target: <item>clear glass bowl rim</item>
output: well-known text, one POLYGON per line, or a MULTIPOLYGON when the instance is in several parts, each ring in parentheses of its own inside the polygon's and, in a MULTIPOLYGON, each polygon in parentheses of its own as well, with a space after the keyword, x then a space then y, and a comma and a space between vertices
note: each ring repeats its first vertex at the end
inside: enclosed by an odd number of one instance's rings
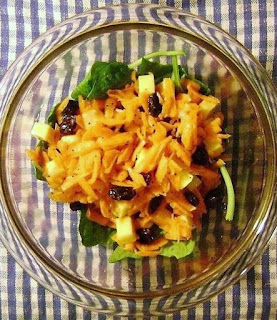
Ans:
MULTIPOLYGON (((255 231, 249 232, 247 237, 239 249, 237 254, 233 256, 230 256, 230 259, 224 263, 225 268, 220 265, 219 264, 218 269, 212 272, 212 277, 216 277, 217 270, 226 270, 228 263, 228 261, 232 263, 238 259, 242 253, 249 245, 253 239, 255 237, 259 234, 260 230, 259 229, 262 222, 266 219, 269 212, 265 207, 271 206, 274 200, 274 187, 276 190, 276 176, 275 181, 271 185, 270 193, 272 196, 269 203, 264 204, 263 212, 260 216, 260 220, 252 226, 255 231)), ((10 74, 13 70, 14 66, 20 61, 26 52, 30 51, 35 46, 46 37, 62 26, 78 17, 86 16, 98 9, 94 9, 87 12, 76 15, 66 20, 50 29, 39 37, 21 53, 15 61, 10 67, 6 73, 0 84, 0 88, 4 82, 8 79, 10 74)), ((265 249, 272 236, 274 235, 274 230, 267 238, 264 245, 253 259, 246 269, 242 270, 232 282, 228 283, 228 286, 239 279, 239 277, 252 267, 256 261, 265 249)), ((167 292, 159 292, 158 296, 166 294, 175 294, 188 288, 180 286, 173 289, 171 289, 167 292)), ((201 20, 206 21, 206 20, 198 16, 193 15, 189 12, 183 11, 185 10, 180 11, 170 7, 160 7, 161 9, 164 8, 178 12, 181 12, 201 20)), ((263 69, 260 63, 254 58, 250 52, 243 47, 243 48, 248 54, 255 62, 258 67, 263 69)), ((46 53, 36 62, 35 66, 39 65, 43 61, 46 56, 50 55, 51 51, 46 53)), ((274 85, 265 71, 265 78, 266 80, 272 88, 276 92, 274 85)), ((131 296, 128 293, 127 295, 113 292, 112 295, 116 295, 120 298, 121 297, 126 298, 131 296)), ((273 142, 274 147, 275 145, 274 154, 276 159, 276 137, 272 134, 273 142)), ((11 253, 16 260, 22 267, 24 270, 24 266, 18 257, 11 252, 11 253)), ((106 295, 112 294, 104 290, 96 290, 94 291, 106 295)), ((216 28, 222 32, 226 34, 226 32, 214 24, 209 22, 212 27, 216 28)), ((59 277, 64 278, 64 274, 58 272, 54 269, 51 270, 58 275, 59 277)), ((5 240, 1 235, 1 240, 8 249, 9 247, 8 242, 7 244, 5 240)), ((70 38, 66 39, 65 43, 72 41, 76 36, 75 35, 70 38)), ((232 39, 234 41, 241 46, 242 46, 235 38, 229 35, 232 39)), ((209 273, 202 281, 202 282, 209 277, 211 280, 211 274, 209 273)), ((9 110, 7 109, 4 114, 3 119, 6 117, 9 110)), ((139 295, 134 298, 144 298, 144 295, 139 295)), ((126 23, 132 23, 132 21, 128 22, 123 22, 120 24, 124 25, 126 23)), ((121 4, 120 6, 131 6, 133 5, 121 4)), ((100 27, 105 29, 108 25, 104 25, 100 27)), ((20 87, 25 80, 21 79, 20 87)), ((39 279, 35 279, 40 283, 45 286, 39 279)), ((86 30, 84 33, 90 32, 92 30, 86 30)), ((30 275, 30 276, 34 277, 34 275, 27 271, 30 275)), ((80 286, 77 282, 73 285, 80 286)), ((221 291, 224 290, 226 286, 221 289, 221 291)), ((215 294, 219 293, 218 290, 215 294)), ((273 127, 276 126, 276 122, 273 127)), ((37 259, 40 259, 39 255, 37 259)), ((1 132, 3 128, 2 126, 1 132)), ((62 44, 58 45, 61 46, 62 44)), ((276 199, 276 193, 275 196, 276 199)))

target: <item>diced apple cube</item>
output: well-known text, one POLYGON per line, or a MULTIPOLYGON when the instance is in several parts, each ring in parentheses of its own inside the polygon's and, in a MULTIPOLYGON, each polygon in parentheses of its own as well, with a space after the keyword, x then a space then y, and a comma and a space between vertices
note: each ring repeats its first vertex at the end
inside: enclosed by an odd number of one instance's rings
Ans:
POLYGON ((206 148, 206 149, 210 157, 218 157, 224 150, 222 146, 222 142, 220 138, 214 137, 209 137, 204 141, 206 148))
POLYGON ((155 85, 154 76, 153 74, 149 74, 147 75, 142 75, 138 77, 138 81, 139 93, 140 94, 144 92, 148 93, 149 95, 155 93, 155 85))
POLYGON ((52 160, 46 163, 46 172, 48 176, 53 176, 64 177, 66 174, 66 172, 63 166, 58 163, 54 160, 52 160))
POLYGON ((187 186, 188 189, 192 190, 198 187, 202 182, 197 176, 193 176, 193 179, 192 180, 187 186))
POLYGON ((218 103, 205 100, 204 100, 199 104, 200 110, 202 113, 204 119, 206 119, 216 107, 217 107, 218 103))
POLYGON ((128 201, 116 201, 113 207, 113 211, 112 209, 114 215, 120 218, 126 216, 129 210, 129 205, 128 201))
POLYGON ((149 148, 143 148, 139 153, 137 156, 137 159, 135 164, 135 168, 136 172, 140 173, 143 172, 147 173, 154 169, 154 168, 157 163, 158 158, 161 152, 161 150, 162 144, 156 144, 149 148))
POLYGON ((118 218, 114 221, 116 222, 117 236, 117 241, 121 244, 126 244, 134 242, 137 239, 136 234, 133 222, 131 217, 129 216, 126 216, 118 218))
POLYGON ((92 127, 97 123, 100 116, 99 113, 99 111, 94 109, 92 109, 82 114, 83 119, 85 127, 86 131, 87 130, 92 127))
POLYGON ((40 140, 46 141, 47 142, 51 144, 54 140, 55 131, 51 126, 47 124, 35 122, 31 132, 31 135, 40 140))
POLYGON ((189 173, 185 170, 183 170, 179 173, 180 177, 180 190, 184 189, 193 179, 193 175, 189 173))
POLYGON ((67 144, 72 144, 77 142, 81 139, 76 135, 66 135, 62 137, 61 140, 67 144))

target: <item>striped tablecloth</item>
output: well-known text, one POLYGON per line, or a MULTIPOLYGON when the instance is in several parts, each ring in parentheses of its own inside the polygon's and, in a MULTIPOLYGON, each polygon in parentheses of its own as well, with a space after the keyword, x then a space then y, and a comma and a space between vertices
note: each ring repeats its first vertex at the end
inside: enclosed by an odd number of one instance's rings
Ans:
MULTIPOLYGON (((227 0, 174 0, 136 1, 138 2, 157 3, 187 10, 200 15, 217 24, 230 33, 251 50, 267 70, 277 85, 277 0, 247 0, 243 1, 227 0)), ((157 319, 238 319, 242 320, 261 319, 277 319, 277 239, 275 235, 272 240, 269 247, 251 270, 238 282, 216 297, 207 302, 192 309, 170 315, 158 317, 157 319)), ((0 0, 0 23, 1 27, 0 46, 0 80, 9 66, 24 48, 49 28, 63 20, 78 13, 100 6, 120 3, 119 0, 12 0, 0 0)), ((120 317, 109 317, 91 313, 62 300, 39 285, 24 272, 0 243, 0 319, 87 319, 116 319, 120 317)))

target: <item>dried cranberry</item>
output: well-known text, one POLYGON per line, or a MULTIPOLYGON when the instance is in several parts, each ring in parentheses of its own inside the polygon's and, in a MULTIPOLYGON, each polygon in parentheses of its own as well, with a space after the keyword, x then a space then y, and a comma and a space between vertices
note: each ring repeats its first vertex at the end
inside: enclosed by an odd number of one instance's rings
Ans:
POLYGON ((149 186, 151 182, 151 174, 149 173, 141 173, 144 179, 147 186, 149 186))
POLYGON ((189 203, 195 207, 199 204, 199 200, 198 198, 192 191, 186 190, 184 193, 184 195, 186 199, 189 203))
POLYGON ((205 197, 205 203, 208 208, 213 209, 219 206, 222 202, 224 197, 223 192, 221 188, 215 188, 217 189, 213 189, 208 192, 205 197))
POLYGON ((73 100, 69 100, 67 106, 63 109, 62 113, 62 117, 67 117, 72 115, 76 115, 79 109, 79 106, 78 101, 73 100))
POLYGON ((165 117, 163 120, 164 122, 169 123, 171 120, 171 118, 169 117, 165 117))
POLYGON ((109 195, 112 199, 117 200, 131 200, 136 194, 135 190, 131 187, 116 186, 112 186, 109 191, 109 195))
POLYGON ((140 211, 139 211, 135 213, 131 216, 135 219, 139 218, 139 217, 141 213, 140 211))
POLYGON ((209 164, 209 157, 208 153, 204 144, 198 145, 195 151, 192 156, 192 162, 195 164, 199 165, 203 165, 204 166, 209 164))
POLYGON ((223 202, 223 199, 219 201, 217 205, 217 207, 221 212, 227 210, 227 203, 223 202))
POLYGON ((73 211, 81 210, 86 208, 86 205, 78 201, 76 202, 74 202, 70 203, 70 209, 73 211))
POLYGON ((119 130, 119 132, 123 133, 126 132, 124 125, 122 125, 119 130))
POLYGON ((148 107, 150 115, 152 115, 154 117, 158 117, 162 110, 162 106, 159 101, 159 99, 156 93, 155 93, 151 95, 150 95, 148 99, 148 107))
POLYGON ((60 133, 66 135, 68 135, 73 134, 75 129, 77 125, 76 120, 76 116, 74 115, 70 115, 68 116, 64 116, 64 117, 60 125, 60 133))
POLYGON ((173 213, 173 209, 170 204, 167 204, 165 208, 172 213, 173 213))
POLYGON ((158 208, 161 204, 163 200, 164 196, 160 195, 158 196, 157 196, 151 199, 149 205, 148 209, 149 213, 154 213, 158 208))
POLYGON ((116 109, 120 110, 124 110, 125 109, 121 102, 122 101, 117 101, 116 105, 116 109))
POLYGON ((151 229, 147 228, 140 228, 136 230, 136 231, 139 237, 138 241, 142 244, 149 244, 155 240, 155 235, 153 231, 151 229))

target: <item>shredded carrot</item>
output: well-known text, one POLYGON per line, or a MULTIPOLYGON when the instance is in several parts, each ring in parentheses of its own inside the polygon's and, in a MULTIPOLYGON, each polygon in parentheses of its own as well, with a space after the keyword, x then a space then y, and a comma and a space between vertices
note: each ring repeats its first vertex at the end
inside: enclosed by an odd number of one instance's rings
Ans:
MULTIPOLYGON (((221 181, 218 168, 223 164, 218 161, 213 165, 206 167, 192 163, 192 156, 199 145, 204 145, 211 159, 218 157, 224 150, 222 141, 231 137, 222 132, 223 114, 213 111, 219 102, 216 97, 201 95, 199 83, 183 78, 181 82, 188 92, 175 94, 174 84, 170 78, 166 78, 155 88, 163 108, 158 117, 153 117, 148 109, 149 93, 139 93, 136 73, 132 74, 133 83, 120 90, 108 90, 108 98, 88 101, 79 96, 79 109, 76 119, 77 126, 73 134, 66 136, 60 133, 58 124, 55 128, 55 138, 45 151, 38 147, 33 150, 27 150, 27 155, 41 170, 52 190, 49 195, 51 199, 65 203, 78 201, 88 205, 87 218, 104 226, 115 228, 115 221, 117 214, 131 217, 136 230, 142 228, 150 228, 155 224, 163 230, 164 234, 149 245, 143 245, 137 241, 125 244, 124 248, 135 252, 141 256, 156 256, 161 252, 161 248, 170 240, 188 240, 192 235, 192 230, 200 225, 200 217, 207 211, 203 198, 208 191, 217 187, 221 181), (109 197, 110 185, 133 188, 137 194, 130 201, 116 201, 109 197), (183 196, 187 186, 199 200, 195 206, 183 196), (154 211, 150 209, 151 200, 161 195, 163 199, 159 207, 154 211), (199 180, 195 188, 189 188, 192 179, 199 180)), ((62 123, 62 112, 69 101, 66 97, 56 109, 57 122, 62 123)), ((116 233, 112 240, 117 241, 116 233)))

